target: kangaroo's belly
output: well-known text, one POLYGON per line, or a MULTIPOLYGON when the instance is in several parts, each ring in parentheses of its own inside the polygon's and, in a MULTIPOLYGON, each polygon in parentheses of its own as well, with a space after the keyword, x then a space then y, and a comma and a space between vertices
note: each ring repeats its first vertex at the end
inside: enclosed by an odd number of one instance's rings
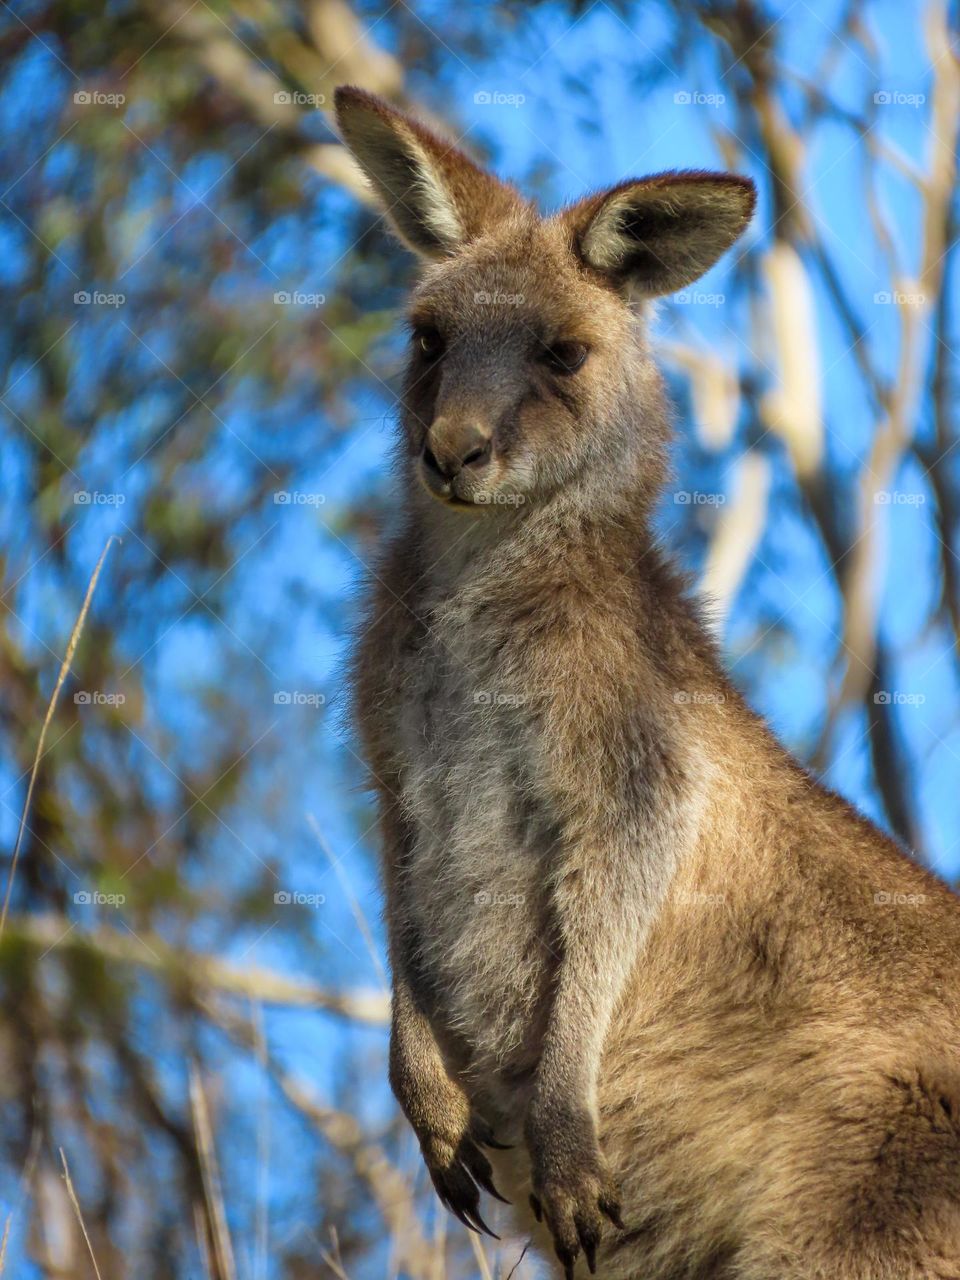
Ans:
POLYGON ((421 663, 402 720, 404 744, 402 806, 415 838, 399 887, 403 916, 422 988, 440 1041, 453 1052, 468 1079, 512 1098, 535 1065, 542 1032, 546 989, 554 966, 544 885, 557 836, 537 783, 536 740, 521 693, 496 686, 494 677, 482 688, 469 669, 450 670, 453 664, 438 654, 435 665, 421 663))
POLYGON ((469 1055, 465 1065, 478 1075, 522 1073, 534 1064, 545 984, 553 967, 543 891, 545 853, 541 826, 523 817, 524 802, 511 787, 509 761, 483 763, 474 759, 468 764, 441 760, 413 777, 403 797, 416 836, 403 887, 406 918, 411 930, 417 965, 430 996, 431 1009, 442 1038, 462 1044, 469 1055))

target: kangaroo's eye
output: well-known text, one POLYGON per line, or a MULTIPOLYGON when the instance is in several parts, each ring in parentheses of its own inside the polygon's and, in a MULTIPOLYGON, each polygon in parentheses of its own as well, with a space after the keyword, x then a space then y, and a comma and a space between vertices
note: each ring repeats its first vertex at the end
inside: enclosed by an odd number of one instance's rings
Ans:
POLYGON ((414 341, 419 352, 428 360, 435 360, 443 353, 444 343, 441 335, 437 329, 431 326, 426 326, 415 330, 414 341))
POLYGON ((577 371, 583 364, 588 354, 588 346, 572 339, 555 343, 543 351, 541 357, 542 362, 554 372, 562 374, 571 374, 577 371))

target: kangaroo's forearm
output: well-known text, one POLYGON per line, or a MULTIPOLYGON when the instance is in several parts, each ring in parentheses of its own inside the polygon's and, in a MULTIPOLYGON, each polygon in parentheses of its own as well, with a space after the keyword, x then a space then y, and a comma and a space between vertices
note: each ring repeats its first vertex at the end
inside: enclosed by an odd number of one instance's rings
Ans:
POLYGON ((381 793, 380 824, 384 859, 389 949, 393 983, 392 1013, 389 1054, 389 1082, 399 1105, 417 1135, 425 1163, 441 1201, 470 1229, 489 1231, 479 1210, 479 1188, 502 1200, 494 1186, 491 1164, 480 1148, 480 1143, 495 1144, 492 1132, 481 1118, 473 1115, 463 1086, 451 1077, 431 1023, 417 995, 412 977, 415 967, 415 942, 404 913, 402 883, 413 849, 413 836, 393 792, 381 793))
POLYGON ((437 1092, 448 1082, 448 1074, 435 1035, 425 1014, 417 1002, 406 974, 395 968, 393 982, 392 1014, 389 1059, 389 1076, 391 1087, 409 1121, 419 1136, 429 1132, 433 1121, 437 1092))
POLYGON ((634 852, 615 847, 600 855, 598 851, 582 851, 573 866, 568 862, 551 899, 556 923, 560 957, 535 1088, 540 1097, 559 1096, 582 1099, 593 1110, 600 1055, 610 1022, 631 973, 651 911, 641 861, 634 852))
POLYGON ((566 1092, 592 1104, 600 1055, 609 1024, 640 952, 645 934, 663 903, 684 850, 682 813, 694 811, 686 801, 690 786, 677 761, 670 728, 653 707, 640 709, 629 691, 606 686, 588 668, 583 684, 572 682, 561 699, 554 698, 548 729, 551 802, 564 833, 550 870, 550 903, 560 960, 536 1086, 541 1093, 566 1092), (598 689, 615 713, 597 720, 598 689))
POLYGON ((388 942, 393 988, 390 1051, 390 1080, 395 1094, 418 1134, 423 1127, 418 1118, 424 1110, 423 1096, 447 1074, 436 1038, 427 1016, 415 994, 412 983, 415 944, 407 922, 402 900, 402 879, 413 850, 413 835, 393 794, 381 793, 380 824, 383 853, 388 942))
POLYGON ((587 668, 584 683, 573 681, 562 699, 554 698, 550 756, 555 806, 564 833, 551 874, 550 903, 559 959, 541 1051, 525 1123, 525 1136, 531 1160, 534 1211, 545 1217, 568 1277, 581 1245, 591 1266, 601 1233, 602 1216, 620 1224, 619 1192, 603 1154, 598 1133, 597 1084, 603 1046, 614 1014, 642 950, 644 936, 664 899, 684 847, 670 818, 679 810, 684 779, 671 754, 669 732, 652 711, 641 712, 626 690, 612 688, 587 668), (611 712, 601 722, 596 715, 598 688, 602 710, 611 712))

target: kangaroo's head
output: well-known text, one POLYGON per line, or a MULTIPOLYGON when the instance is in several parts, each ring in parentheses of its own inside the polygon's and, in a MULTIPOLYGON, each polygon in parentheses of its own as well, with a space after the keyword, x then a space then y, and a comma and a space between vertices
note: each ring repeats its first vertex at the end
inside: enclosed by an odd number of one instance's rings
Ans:
POLYGON ((628 181, 544 219, 511 187, 478 167, 460 149, 375 97, 355 88, 339 88, 335 98, 342 136, 370 180, 395 231, 427 264, 410 309, 411 343, 402 414, 412 472, 433 497, 453 508, 480 513, 542 502, 574 483, 595 501, 606 493, 650 495, 662 480, 665 430, 658 375, 645 347, 641 302, 684 288, 700 277, 743 232, 752 214, 756 195, 750 179, 728 174, 674 172, 628 181))

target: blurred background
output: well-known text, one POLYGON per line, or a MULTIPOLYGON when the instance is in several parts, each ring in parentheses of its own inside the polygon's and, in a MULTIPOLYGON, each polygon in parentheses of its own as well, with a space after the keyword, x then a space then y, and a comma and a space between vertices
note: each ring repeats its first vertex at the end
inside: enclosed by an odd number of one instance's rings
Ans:
POLYGON ((386 976, 371 812, 344 707, 343 662, 365 564, 393 499, 386 462, 403 351, 397 316, 415 266, 390 237, 329 125, 333 86, 350 81, 417 109, 550 208, 622 178, 674 167, 724 167, 751 174, 761 191, 758 218, 733 255, 652 318, 677 411, 676 477, 657 515, 664 537, 708 593, 733 677, 794 752, 949 880, 960 875, 960 424, 957 405, 956 147, 960 105, 955 16, 942 0, 780 0, 374 4, 341 0, 13 0, 0 4, 0 351, 0 832, 6 900, 0 935, 0 1272, 13 1277, 234 1280, 535 1277, 522 1241, 477 1242, 438 1206, 386 1086, 386 976), (109 548, 48 732, 40 732, 90 580, 109 548), (36 781, 12 870, 38 743, 36 781))

